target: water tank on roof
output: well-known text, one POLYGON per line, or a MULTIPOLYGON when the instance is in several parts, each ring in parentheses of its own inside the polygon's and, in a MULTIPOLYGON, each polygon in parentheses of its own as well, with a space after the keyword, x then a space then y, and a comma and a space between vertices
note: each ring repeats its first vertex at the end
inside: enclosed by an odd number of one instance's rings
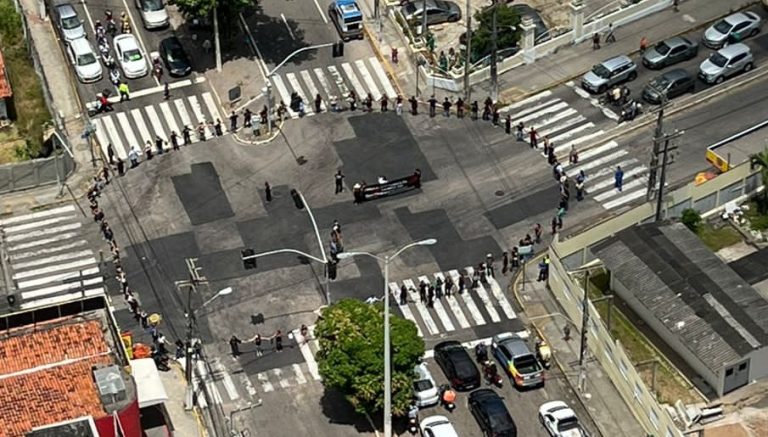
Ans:
POLYGON ((101 401, 105 406, 126 400, 126 387, 119 367, 115 365, 94 369, 93 373, 96 384, 99 390, 101 401))

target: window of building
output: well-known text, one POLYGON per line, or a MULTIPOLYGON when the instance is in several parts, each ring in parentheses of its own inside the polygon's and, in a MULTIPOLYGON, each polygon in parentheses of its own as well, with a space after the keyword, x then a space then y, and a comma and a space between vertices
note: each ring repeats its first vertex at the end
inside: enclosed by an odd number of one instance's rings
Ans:
POLYGON ((642 402, 641 398, 643 393, 642 388, 638 383, 635 383, 634 390, 634 395, 635 399, 638 403, 642 404, 642 402))
POLYGON ((659 430, 659 419, 658 415, 655 410, 651 409, 649 412, 649 418, 655 429, 659 430))
POLYGON ((739 371, 743 371, 746 370, 747 364, 746 362, 742 363, 741 363, 738 368, 739 371))
POLYGON ((732 368, 727 369, 725 373, 726 377, 729 377, 733 375, 734 371, 735 370, 731 367, 732 368))
POLYGON ((628 381, 628 370, 626 364, 623 359, 619 359, 619 368, 620 372, 624 378, 624 379, 628 381))

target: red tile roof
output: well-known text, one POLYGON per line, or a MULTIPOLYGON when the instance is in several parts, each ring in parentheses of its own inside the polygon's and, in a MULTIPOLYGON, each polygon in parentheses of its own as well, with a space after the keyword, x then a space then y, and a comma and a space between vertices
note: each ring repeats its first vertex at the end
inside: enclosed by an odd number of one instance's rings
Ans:
POLYGON ((1 50, 0 53, 0 98, 6 98, 12 96, 12 91, 9 78, 6 76, 6 72, 5 67, 4 60, 1 50))
POLYGON ((97 419, 106 415, 99 397, 98 389, 92 378, 92 366, 114 364, 114 357, 109 354, 110 348, 102 332, 101 321, 57 320, 51 323, 39 324, 33 328, 17 329, 4 338, 0 337, 0 406, 0 437, 21 437, 32 428, 90 415, 97 419))

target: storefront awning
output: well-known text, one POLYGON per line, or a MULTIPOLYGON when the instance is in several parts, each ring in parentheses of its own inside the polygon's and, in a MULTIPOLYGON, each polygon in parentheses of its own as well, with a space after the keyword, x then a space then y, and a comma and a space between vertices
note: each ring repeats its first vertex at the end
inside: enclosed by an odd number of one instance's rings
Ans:
POLYGON ((132 374, 136 383, 138 395, 139 407, 143 408, 164 403, 168 398, 153 359, 149 358, 144 358, 131 361, 132 374))

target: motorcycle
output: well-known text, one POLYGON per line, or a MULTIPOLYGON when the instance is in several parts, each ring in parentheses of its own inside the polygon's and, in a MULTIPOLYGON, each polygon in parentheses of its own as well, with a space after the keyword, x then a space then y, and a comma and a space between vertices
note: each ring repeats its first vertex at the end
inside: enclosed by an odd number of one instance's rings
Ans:
POLYGON ((416 404, 412 404, 408 412, 408 429, 410 433, 414 435, 418 432, 419 426, 418 414, 419 410, 416 404))
POLYGON ((456 407, 455 402, 455 393, 448 384, 444 384, 439 387, 440 404, 444 407, 451 413, 456 407), (454 393, 454 398, 446 397, 447 392, 454 393))
POLYGON ((106 31, 110 36, 114 38, 117 33, 117 27, 112 14, 111 10, 106 10, 105 13, 104 24, 105 22, 106 31))
POLYGON ((549 369, 551 365, 551 351, 550 347, 546 341, 540 339, 537 340, 535 345, 537 358, 544 368, 549 369))
POLYGON ((152 353, 152 357, 158 370, 165 372, 172 370, 169 365, 170 360, 167 354, 161 354, 158 350, 153 347, 152 353))
POLYGON ((604 105, 611 105, 615 107, 621 107, 628 101, 631 91, 628 87, 624 86, 617 86, 605 92, 604 96, 600 98, 599 102, 604 105))
POLYGON ((483 369, 485 378, 489 384, 493 384, 499 388, 502 388, 503 384, 503 379, 502 375, 498 373, 496 364, 489 360, 483 363, 483 369))
POLYGON ((120 84, 120 74, 118 69, 113 65, 109 70, 109 78, 111 83, 117 88, 120 84))
POLYGON ((108 42, 107 42, 106 38, 100 38, 98 42, 98 46, 101 59, 104 65, 108 68, 112 68, 116 65, 113 57, 112 57, 108 42))
POLYGON ((639 115, 642 113, 642 105, 633 99, 624 105, 619 116, 618 123, 621 123, 625 121, 631 121, 635 119, 639 115))
POLYGON ((98 99, 96 102, 89 102, 85 105, 89 116, 94 116, 106 112, 110 112, 114 110, 111 103, 107 100, 111 91, 105 89, 101 93, 97 95, 98 99))

